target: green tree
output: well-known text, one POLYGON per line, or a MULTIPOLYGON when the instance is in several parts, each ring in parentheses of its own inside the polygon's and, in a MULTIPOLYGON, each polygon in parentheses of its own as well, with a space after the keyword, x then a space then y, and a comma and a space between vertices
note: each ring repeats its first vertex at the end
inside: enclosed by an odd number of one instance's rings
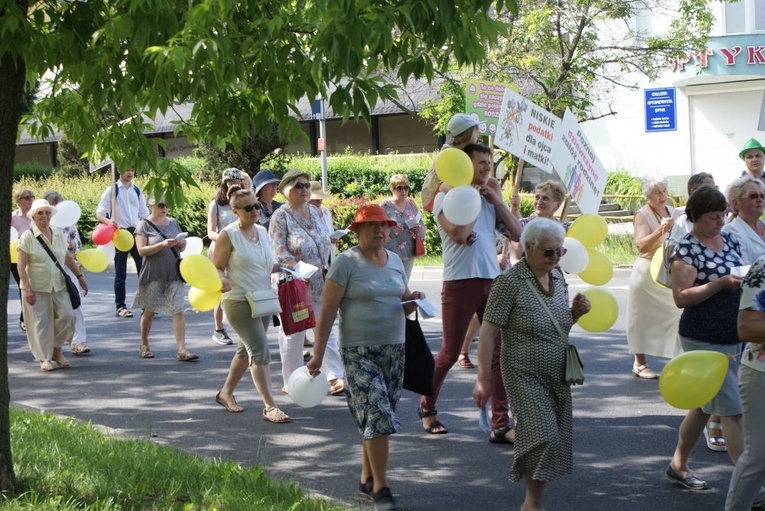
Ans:
MULTIPOLYGON (((332 109, 346 120, 353 115, 369 119, 370 109, 381 99, 395 99, 395 88, 383 78, 389 74, 404 83, 411 78, 432 80, 437 73, 445 72, 451 61, 469 66, 485 59, 485 48, 494 43, 503 25, 487 14, 516 9, 515 0, 291 0, 280 2, 257 0, 115 0, 59 1, 0 0, 0 183, 0 239, 8 239, 13 163, 25 86, 41 78, 42 98, 23 127, 35 136, 50 136, 55 128, 63 130, 74 146, 85 149, 91 161, 108 154, 121 167, 136 166, 150 176, 145 186, 147 192, 167 190, 168 203, 181 202, 181 182, 194 184, 178 163, 160 158, 154 145, 165 146, 165 141, 147 139, 143 134, 157 112, 168 113, 178 102, 194 102, 191 118, 176 125, 193 142, 207 142, 223 150, 230 144, 237 151, 245 138, 271 130, 274 123, 282 136, 298 133, 297 105, 301 98, 325 97, 332 109)), ((0 491, 12 491, 14 483, 8 418, 7 330, 0 331, 0 491)), ((0 251, 0 322, 7 321, 8 251, 0 251)))

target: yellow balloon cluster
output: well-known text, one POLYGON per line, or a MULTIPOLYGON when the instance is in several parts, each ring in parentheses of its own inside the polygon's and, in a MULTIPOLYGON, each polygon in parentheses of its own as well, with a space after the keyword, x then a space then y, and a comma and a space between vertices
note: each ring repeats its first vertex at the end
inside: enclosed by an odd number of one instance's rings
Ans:
POLYGON ((108 258, 104 253, 96 249, 88 249, 77 252, 76 258, 79 262, 86 270, 96 273, 104 271, 108 265, 108 258))
POLYGON ((218 274, 217 268, 214 265, 208 258, 200 254, 193 254, 182 258, 180 265, 180 271, 183 279, 193 287, 212 292, 221 290, 222 286, 222 282, 218 274))
POLYGON ((441 181, 453 187, 470 184, 473 179, 473 165, 471 159, 465 152, 460 149, 454 148, 448 148, 441 151, 436 158, 435 163, 436 172, 441 181))
POLYGON ((188 294, 188 300, 192 307, 198 311, 209 311, 219 304, 221 300, 222 293, 220 290, 212 291, 191 287, 188 294))
POLYGON ((728 358, 722 353, 711 351, 701 350, 686 352, 672 359, 665 367, 661 373, 659 384, 660 393, 667 403, 677 408, 684 409, 691 409, 698 408, 712 400, 717 394, 722 386, 729 363, 728 358))
POLYGON ((128 252, 133 248, 134 244, 134 239, 133 234, 129 231, 125 229, 118 229, 114 234, 113 239, 113 243, 116 249, 123 252, 128 252))
POLYGON ((618 303, 614 296, 607 290, 596 288, 591 288, 581 292, 589 299, 591 307, 590 312, 580 317, 577 323, 582 329, 591 332, 602 332, 607 330, 612 327, 618 317, 618 303))
POLYGON ((583 214, 572 223, 567 232, 567 236, 574 238, 581 242, 585 247, 592 248, 603 242, 606 238, 608 231, 607 223, 603 218, 596 214, 583 214))
POLYGON ((13 263, 18 263, 18 239, 17 239, 10 241, 10 262, 13 263))

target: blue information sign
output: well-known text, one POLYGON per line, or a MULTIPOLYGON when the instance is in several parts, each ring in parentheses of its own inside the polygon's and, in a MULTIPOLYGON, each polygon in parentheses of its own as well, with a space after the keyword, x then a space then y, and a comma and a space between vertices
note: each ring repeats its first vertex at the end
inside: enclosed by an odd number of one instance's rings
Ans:
POLYGON ((676 116, 676 90, 673 86, 667 88, 645 89, 644 93, 645 101, 645 132, 674 131, 677 129, 676 116))

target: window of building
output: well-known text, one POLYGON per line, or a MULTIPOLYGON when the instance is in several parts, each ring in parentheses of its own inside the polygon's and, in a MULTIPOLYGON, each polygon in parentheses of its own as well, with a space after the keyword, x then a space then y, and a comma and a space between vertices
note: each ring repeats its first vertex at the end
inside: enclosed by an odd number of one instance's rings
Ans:
POLYGON ((728 1, 726 0, 723 5, 724 33, 728 34, 735 33, 747 33, 765 31, 765 0, 738 0, 728 1))

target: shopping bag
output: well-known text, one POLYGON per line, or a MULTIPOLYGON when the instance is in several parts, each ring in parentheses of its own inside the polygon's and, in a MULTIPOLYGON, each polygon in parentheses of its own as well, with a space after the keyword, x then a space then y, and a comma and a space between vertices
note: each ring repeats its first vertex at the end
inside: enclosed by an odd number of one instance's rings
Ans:
POLYGON ((289 279, 279 284, 278 292, 279 302, 281 306, 280 318, 284 333, 288 335, 310 329, 314 327, 316 323, 313 307, 307 291, 307 287, 305 281, 298 279, 289 279))
POLYGON ((403 388, 419 394, 431 397, 434 392, 433 384, 434 372, 434 359, 418 320, 418 313, 416 313, 415 319, 411 320, 407 318, 405 326, 405 339, 406 337, 404 375, 403 388))
POLYGON ((426 254, 426 251, 422 240, 419 235, 415 235, 414 240, 414 253, 415 257, 417 257, 422 256, 426 254))

